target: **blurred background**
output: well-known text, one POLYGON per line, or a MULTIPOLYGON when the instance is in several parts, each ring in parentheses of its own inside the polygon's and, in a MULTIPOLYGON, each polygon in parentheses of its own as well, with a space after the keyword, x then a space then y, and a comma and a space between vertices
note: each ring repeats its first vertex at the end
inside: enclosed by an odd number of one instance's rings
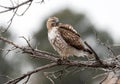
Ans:
MULTIPOLYGON (((57 54, 53 49, 50 44, 48 40, 47 35, 46 20, 51 16, 55 16, 59 18, 60 22, 70 24, 76 29, 83 39, 89 43, 93 49, 94 49, 101 59, 108 59, 109 57, 109 53, 106 47, 102 44, 104 43, 110 46, 114 45, 118 45, 119 46, 120 39, 120 35, 119 30, 120 32, 120 26, 119 22, 120 18, 120 9, 119 11, 120 5, 119 6, 120 2, 119 0, 46 0, 42 3, 39 3, 39 0, 34 0, 33 3, 27 11, 23 16, 15 16, 9 29, 6 33, 1 35, 3 36, 10 39, 16 43, 22 46, 27 46, 27 44, 25 40, 19 37, 23 36, 28 39, 30 40, 31 45, 35 48, 57 54)), ((45 64, 49 63, 50 62, 43 59, 39 59, 33 58, 29 56, 26 54, 22 54, 19 50, 15 50, 8 53, 7 51, 2 51, 2 49, 10 49, 13 47, 9 45, 8 45, 1 41, 0 42, 0 84, 2 84, 12 78, 18 77, 22 74, 32 70, 36 68, 45 64)), ((55 82, 55 84, 67 84, 65 83, 74 84, 96 84, 100 81, 99 77, 94 79, 94 77, 98 74, 104 73, 104 71, 98 69, 88 68, 81 67, 81 68, 76 67, 72 67, 67 70, 69 72, 65 72, 61 78, 56 79, 52 77, 52 78, 55 82)), ((57 67, 37 73, 30 78, 29 84, 53 84, 44 76, 43 72, 53 72, 65 68, 65 66, 61 66, 63 67, 57 67)), ((3 29, 7 27, 8 26, 8 22, 12 16, 13 12, 11 11, 12 12, 2 13, 0 15, 0 28, 3 29)), ((12 6, 10 0, 0 0, 0 5, 8 6, 12 6)), ((26 5, 24 6, 19 8, 18 13, 19 15, 23 12, 26 7, 26 5)), ((25 0, 14 0, 14 3, 16 3, 24 1, 25 0)), ((80 60, 83 58, 78 58, 74 57, 71 59, 80 60)), ((114 53, 120 54, 119 53, 119 48, 117 48, 118 51, 114 53)), ((4 9, 0 8, 0 11, 4 9)))

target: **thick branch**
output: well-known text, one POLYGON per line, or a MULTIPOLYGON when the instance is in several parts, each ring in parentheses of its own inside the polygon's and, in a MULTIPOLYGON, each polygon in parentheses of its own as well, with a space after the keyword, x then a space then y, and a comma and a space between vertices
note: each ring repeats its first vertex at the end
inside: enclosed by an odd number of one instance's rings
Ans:
MULTIPOLYGON (((0 37, 0 41, 1 40, 9 44, 10 44, 19 49, 24 53, 30 54, 32 57, 41 58, 43 58, 57 63, 59 58, 57 58, 57 55, 52 54, 45 51, 37 50, 32 48, 32 49, 29 47, 23 47, 19 46, 13 42, 3 37, 0 37)), ((61 63, 59 64, 64 65, 79 66, 85 67, 83 66, 87 67, 85 66, 90 67, 101 68, 105 68, 110 67, 112 68, 116 67, 116 64, 108 64, 108 63, 103 61, 103 63, 101 64, 97 61, 69 61, 69 62, 65 60, 61 60, 61 63)))
POLYGON ((52 64, 48 64, 35 69, 35 70, 27 72, 29 73, 24 74, 21 76, 15 79, 11 80, 4 84, 15 84, 19 82, 25 78, 32 75, 33 74, 46 69, 53 67, 57 65, 57 63, 50 63, 52 64))
POLYGON ((27 77, 29 78, 33 73, 37 73, 39 71, 50 68, 56 66, 67 65, 72 66, 83 67, 87 67, 98 68, 111 69, 116 67, 120 67, 120 66, 119 66, 116 64, 108 64, 107 62, 103 61, 102 60, 102 64, 100 63, 98 62, 100 61, 82 61, 68 60, 70 61, 66 60, 59 60, 59 58, 57 58, 57 55, 52 54, 45 51, 37 50, 30 47, 22 47, 7 39, 3 37, 0 37, 0 40, 4 41, 4 42, 9 44, 15 47, 16 48, 20 49, 23 53, 26 53, 33 57, 40 58, 40 59, 43 58, 47 60, 53 61, 54 62, 40 67, 32 71, 28 72, 28 73, 21 76, 13 80, 8 81, 6 84, 15 84, 19 82, 23 79, 27 77))
POLYGON ((52 54, 45 51, 38 50, 34 49, 32 49, 29 47, 22 47, 7 39, 1 36, 0 35, 0 40, 2 40, 2 41, 11 45, 19 49, 24 53, 30 54, 32 56, 38 58, 44 58, 49 60, 54 61, 56 62, 58 58, 55 58, 59 56, 52 54))

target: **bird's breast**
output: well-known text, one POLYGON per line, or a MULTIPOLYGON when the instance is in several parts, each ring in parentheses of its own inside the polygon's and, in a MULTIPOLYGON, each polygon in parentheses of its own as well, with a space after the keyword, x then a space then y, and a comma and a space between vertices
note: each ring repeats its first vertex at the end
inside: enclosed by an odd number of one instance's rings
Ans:
POLYGON ((57 28, 53 27, 48 33, 48 35, 49 41, 53 39, 55 39, 58 34, 57 28))
POLYGON ((66 51, 66 49, 68 45, 67 44, 61 36, 59 32, 55 27, 54 29, 53 29, 49 32, 48 33, 48 37, 51 44, 55 50, 59 53, 62 53, 65 49, 66 51))

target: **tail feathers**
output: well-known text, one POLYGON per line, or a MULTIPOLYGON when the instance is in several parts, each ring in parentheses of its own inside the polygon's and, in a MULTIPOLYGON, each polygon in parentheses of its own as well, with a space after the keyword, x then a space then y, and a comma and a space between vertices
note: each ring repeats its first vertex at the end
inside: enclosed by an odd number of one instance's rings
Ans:
POLYGON ((84 52, 86 52, 90 54, 94 54, 93 53, 92 51, 88 49, 84 49, 84 52))
POLYGON ((86 56, 92 58, 94 54, 93 53, 90 49, 86 49, 79 51, 74 51, 77 53, 74 53, 75 56, 79 57, 83 56, 82 57, 86 56))
POLYGON ((86 56, 92 58, 93 58, 94 54, 90 49, 86 48, 85 49, 78 51, 79 50, 76 51, 75 49, 74 54, 75 56, 79 57, 84 56, 82 57, 86 56))

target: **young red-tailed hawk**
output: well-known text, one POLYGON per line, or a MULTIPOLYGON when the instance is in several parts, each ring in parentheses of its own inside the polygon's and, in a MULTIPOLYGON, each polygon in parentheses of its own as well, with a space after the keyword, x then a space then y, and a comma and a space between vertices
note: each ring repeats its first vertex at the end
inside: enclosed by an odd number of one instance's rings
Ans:
POLYGON ((90 49, 85 45, 83 40, 82 40, 80 36, 77 32, 71 25, 67 24, 59 23, 59 19, 56 17, 50 17, 47 22, 48 36, 48 38, 51 44, 55 50, 59 53, 62 58, 62 59, 66 59, 68 56, 72 56, 74 55, 80 57, 78 56, 83 56, 85 55, 90 56, 92 53, 90 49))

